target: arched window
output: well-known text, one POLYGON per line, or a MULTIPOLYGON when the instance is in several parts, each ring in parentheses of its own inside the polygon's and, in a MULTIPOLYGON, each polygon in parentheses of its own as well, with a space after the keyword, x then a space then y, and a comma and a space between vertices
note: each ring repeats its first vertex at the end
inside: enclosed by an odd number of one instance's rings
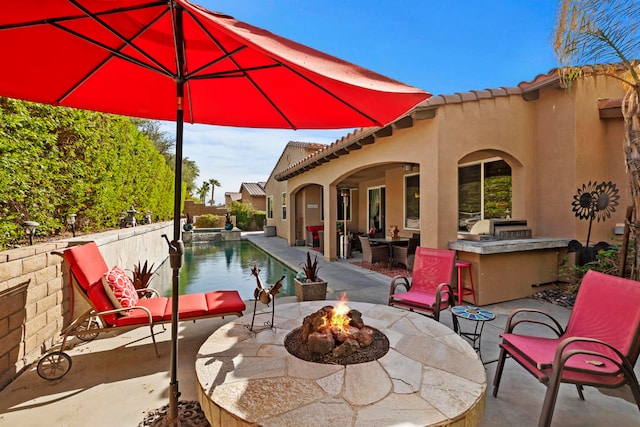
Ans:
POLYGON ((512 191, 512 174, 511 167, 502 159, 493 158, 459 166, 458 171, 458 189, 459 231, 469 231, 474 224, 481 219, 502 218, 510 218, 512 207, 511 195, 512 191))

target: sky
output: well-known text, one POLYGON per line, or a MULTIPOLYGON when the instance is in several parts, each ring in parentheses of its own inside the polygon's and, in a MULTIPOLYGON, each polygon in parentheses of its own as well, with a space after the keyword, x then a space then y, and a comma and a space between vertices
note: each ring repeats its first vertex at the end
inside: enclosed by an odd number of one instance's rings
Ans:
MULTIPOLYGON (((551 42, 558 0, 459 0, 453 1, 413 0, 191 0, 213 11, 223 12, 237 19, 257 26, 436 95, 502 87, 512 87, 523 81, 529 81, 557 66, 551 42)), ((210 179, 217 179, 221 184, 214 192, 216 204, 224 203, 224 192, 238 192, 242 183, 266 181, 287 143, 297 141, 330 144, 348 133, 351 129, 324 131, 251 129, 185 124, 183 155, 196 162, 201 173, 196 180, 197 186, 210 179)), ((161 125, 168 136, 175 136, 175 123, 166 122, 161 125)))

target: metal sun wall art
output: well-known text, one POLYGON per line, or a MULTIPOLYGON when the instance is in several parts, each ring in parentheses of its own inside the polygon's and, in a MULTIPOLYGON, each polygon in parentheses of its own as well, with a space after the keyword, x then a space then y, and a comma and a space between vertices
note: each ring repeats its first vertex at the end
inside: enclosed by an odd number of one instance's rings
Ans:
MULTIPOLYGON (((595 219, 599 222, 611 218, 611 214, 616 211, 616 207, 619 203, 619 192, 615 184, 610 181, 598 183, 590 180, 588 184, 583 184, 582 187, 577 189, 577 194, 573 195, 572 209, 576 217, 582 220, 589 220, 589 227, 585 246, 576 240, 572 240, 569 244, 569 252, 578 252, 584 250, 588 250, 593 220, 595 219)), ((594 247, 597 253, 598 248, 606 249, 609 245, 605 242, 599 242, 594 247)), ((587 262, 593 260, 588 258, 587 262)))

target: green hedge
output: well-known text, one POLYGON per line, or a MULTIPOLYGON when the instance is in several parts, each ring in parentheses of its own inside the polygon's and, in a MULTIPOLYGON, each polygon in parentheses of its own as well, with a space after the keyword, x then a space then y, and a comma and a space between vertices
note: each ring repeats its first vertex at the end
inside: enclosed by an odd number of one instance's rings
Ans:
POLYGON ((154 147, 152 142, 126 117, 0 98, 0 250, 25 240, 21 223, 26 220, 36 221, 40 224, 35 235, 54 235, 65 229, 68 214, 77 213, 77 229, 85 231, 97 230, 117 226, 119 213, 134 205, 139 212, 150 210, 154 221, 171 219, 173 213, 174 175, 164 158, 154 147))

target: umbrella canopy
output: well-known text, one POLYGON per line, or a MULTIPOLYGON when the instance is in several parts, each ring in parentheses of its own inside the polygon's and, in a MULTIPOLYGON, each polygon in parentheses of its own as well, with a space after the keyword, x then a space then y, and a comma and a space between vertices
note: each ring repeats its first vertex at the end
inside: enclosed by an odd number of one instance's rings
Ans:
POLYGON ((182 102, 185 122, 242 127, 312 129, 363 127, 388 124, 429 96, 427 93, 219 13, 211 12, 182 0, 169 1, 131 0, 22 0, 5 3, 0 19, 0 43, 4 66, 0 68, 0 95, 46 103, 152 119, 176 120, 176 82, 185 82, 185 92, 182 102), (182 27, 182 41, 176 36, 176 26, 182 27))
MULTIPOLYGON (((0 95, 48 104, 86 109, 143 118, 176 121, 176 169, 173 241, 169 242, 171 265, 173 269, 173 295, 177 297, 182 248, 180 237, 180 222, 183 122, 261 128, 320 129, 383 126, 398 118, 429 97, 427 93, 219 13, 212 12, 183 0, 19 0, 4 3, 0 16, 0 55, 4 58, 0 73, 0 95)), ((176 423, 178 390, 177 373, 177 327, 178 299, 173 297, 172 345, 169 424, 176 423)))

